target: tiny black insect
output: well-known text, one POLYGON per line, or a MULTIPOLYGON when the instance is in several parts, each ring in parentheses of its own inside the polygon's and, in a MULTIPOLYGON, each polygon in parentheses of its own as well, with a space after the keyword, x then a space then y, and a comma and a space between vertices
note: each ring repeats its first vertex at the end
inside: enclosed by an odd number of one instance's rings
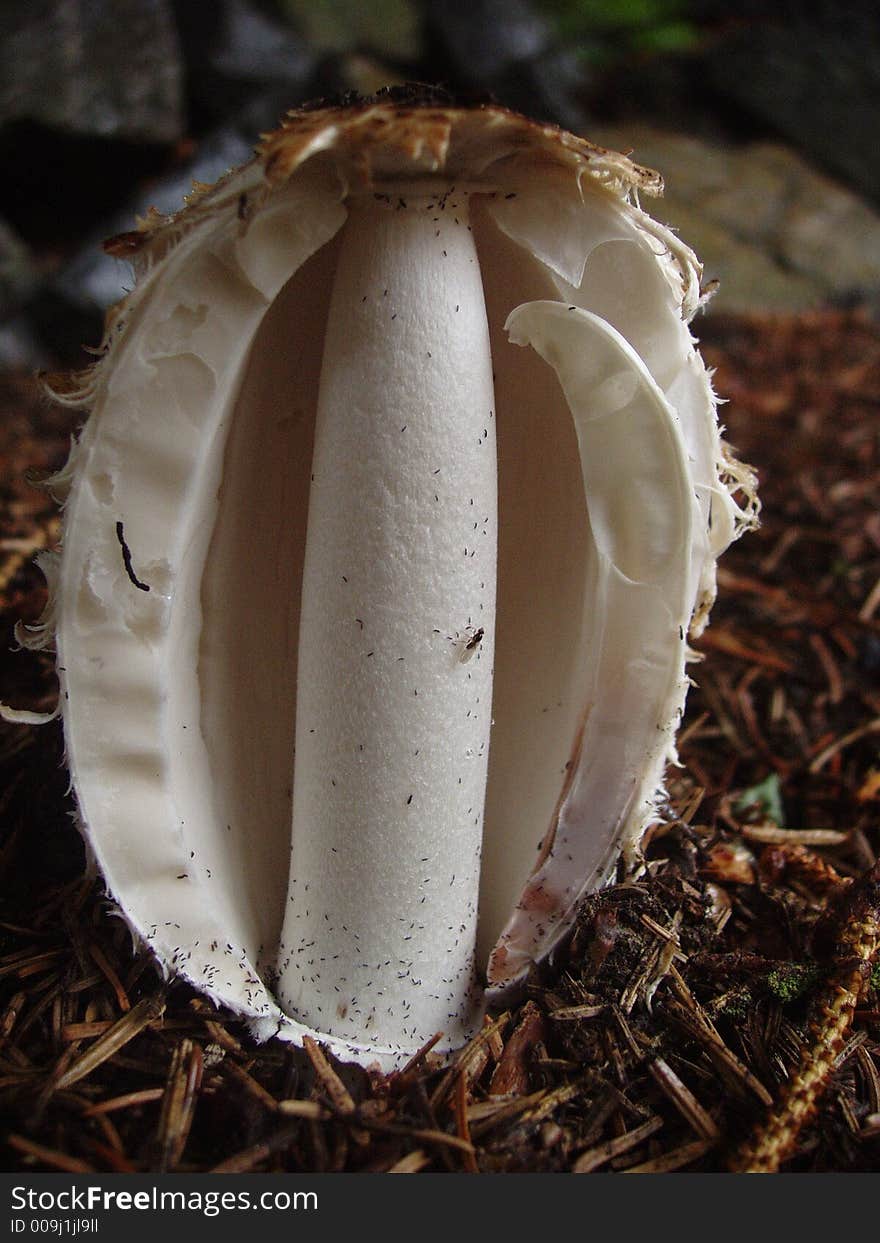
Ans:
POLYGON ((484 628, 480 627, 474 633, 465 645, 465 651, 471 651, 477 647, 483 639, 484 633, 484 628))

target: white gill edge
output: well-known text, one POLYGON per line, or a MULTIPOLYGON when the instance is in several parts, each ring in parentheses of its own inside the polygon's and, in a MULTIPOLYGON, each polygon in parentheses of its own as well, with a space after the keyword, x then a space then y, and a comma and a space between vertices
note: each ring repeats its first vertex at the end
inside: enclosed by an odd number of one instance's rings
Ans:
POLYGON ((679 417, 701 515, 692 546, 693 613, 687 631, 695 639, 705 627, 715 595, 716 559, 743 531, 755 525, 758 510, 753 472, 726 453, 715 413, 717 399, 688 324, 706 299, 700 288, 701 265, 692 250, 673 231, 618 194, 584 175, 576 180, 555 169, 553 193, 541 196, 517 195, 490 202, 489 211, 496 223, 513 241, 529 250, 549 271, 562 301, 597 313, 631 344, 679 417), (622 266, 609 243, 628 243, 626 261, 622 266))
POLYGON ((593 313, 557 302, 541 301, 521 305, 509 315, 506 327, 513 344, 532 346, 557 373, 577 430, 587 507, 599 565, 596 594, 585 602, 584 631, 587 636, 581 694, 587 709, 563 795, 542 847, 543 862, 531 877, 514 914, 503 931, 489 964, 490 986, 506 989, 555 944, 573 919, 580 896, 606 878, 623 841, 634 841, 652 811, 686 696, 686 634, 693 603, 689 572, 692 540, 699 516, 679 420, 638 355, 618 332, 593 313))

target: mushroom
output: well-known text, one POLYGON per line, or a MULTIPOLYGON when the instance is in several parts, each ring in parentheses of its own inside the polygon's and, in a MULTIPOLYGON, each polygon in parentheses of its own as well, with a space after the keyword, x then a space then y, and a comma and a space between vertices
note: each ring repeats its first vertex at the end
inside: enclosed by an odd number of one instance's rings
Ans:
POLYGON ((134 264, 137 286, 111 317, 100 363, 55 394, 91 412, 66 468, 49 484, 65 501, 62 551, 46 568, 52 587, 48 614, 26 645, 57 644, 61 713, 80 822, 120 913, 163 966, 246 1018, 257 1038, 318 1036, 339 1056, 393 1068, 439 1030, 448 1051, 472 1035, 487 1004, 513 987, 561 940, 583 895, 608 880, 621 854, 633 864, 643 828, 656 811, 687 688, 688 639, 706 624, 718 554, 754 516, 752 477, 722 446, 709 379, 687 325, 701 302, 698 262, 682 241, 639 209, 637 193, 659 194, 660 178, 620 155, 498 107, 416 106, 392 99, 291 114, 245 167, 194 193, 178 215, 151 217, 107 247, 134 264))

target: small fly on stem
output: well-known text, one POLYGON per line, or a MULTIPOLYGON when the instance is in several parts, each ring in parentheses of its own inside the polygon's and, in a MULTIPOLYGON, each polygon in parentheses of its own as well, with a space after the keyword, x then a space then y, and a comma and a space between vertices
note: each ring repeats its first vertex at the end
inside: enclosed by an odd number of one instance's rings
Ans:
POLYGON ((481 644, 484 634, 484 628, 482 627, 475 629, 468 627, 466 631, 467 639, 462 648, 459 659, 464 663, 470 660, 481 644))

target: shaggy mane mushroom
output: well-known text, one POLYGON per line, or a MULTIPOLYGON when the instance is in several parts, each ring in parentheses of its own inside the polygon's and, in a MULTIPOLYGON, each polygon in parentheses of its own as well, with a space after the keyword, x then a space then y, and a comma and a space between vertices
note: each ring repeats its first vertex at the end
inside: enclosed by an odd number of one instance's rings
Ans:
POLYGON ((686 695, 687 638, 704 626, 714 595, 715 558, 755 513, 751 477, 722 447, 709 380, 687 325, 700 303, 699 264, 685 245, 638 207, 638 192, 659 193, 659 176, 583 140, 495 107, 414 106, 388 101, 292 113, 246 166, 194 194, 180 214, 151 217, 107 246, 133 263, 138 284, 112 317, 103 360, 58 397, 92 409, 68 464, 51 486, 65 496, 63 550, 50 565, 51 609, 27 645, 56 642, 67 753, 83 829, 121 913, 162 964, 247 1019, 258 1038, 317 1036, 340 1056, 395 1067, 438 1030, 441 1050, 457 1048, 478 1026, 488 1000, 517 984, 568 928, 582 896, 608 879, 622 851, 630 862, 656 804, 686 695))

